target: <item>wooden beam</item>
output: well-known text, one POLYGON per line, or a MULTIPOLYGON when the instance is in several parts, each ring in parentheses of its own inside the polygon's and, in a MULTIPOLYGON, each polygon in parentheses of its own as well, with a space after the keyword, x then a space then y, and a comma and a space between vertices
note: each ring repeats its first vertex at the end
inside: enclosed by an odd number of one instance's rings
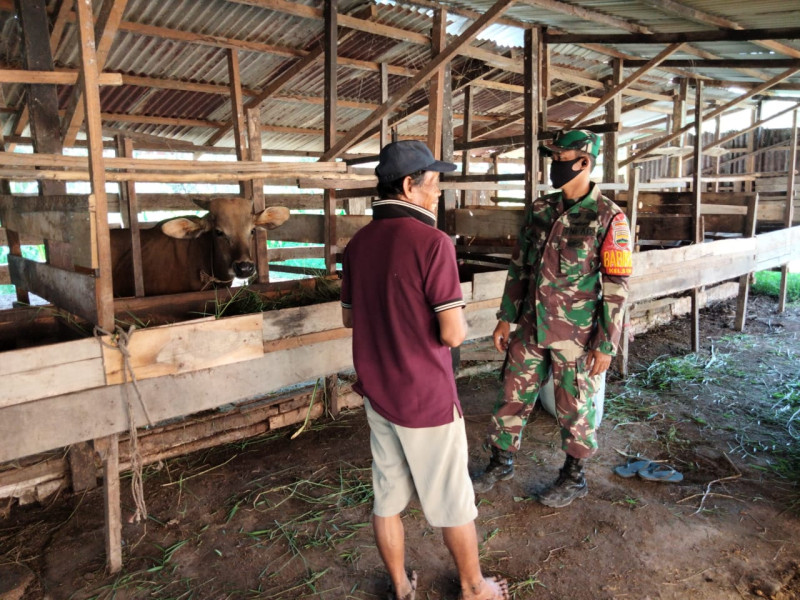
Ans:
POLYGON ((321 160, 330 160, 337 157, 359 139, 365 133, 376 124, 380 122, 381 118, 395 108, 410 94, 418 88, 448 61, 452 59, 462 48, 466 46, 483 30, 499 18, 503 11, 515 0, 496 0, 498 1, 444 50, 435 57, 395 94, 369 117, 349 131, 346 135, 339 139, 335 145, 324 153, 321 160))
MULTIPOLYGON (((795 66, 800 66, 800 60, 796 59, 758 59, 750 58, 732 59, 727 58, 723 59, 710 59, 706 60, 690 59, 678 59, 666 60, 660 65, 663 67, 681 67, 697 69, 744 68, 779 68, 783 69, 795 66)), ((632 67, 639 67, 647 64, 646 60, 631 60, 627 64, 632 67)))
POLYGON ((96 246, 98 270, 94 297, 97 313, 97 319, 94 323, 107 331, 113 331, 115 323, 111 271, 111 252, 107 205, 105 169, 103 154, 102 128, 99 97, 97 59, 95 52, 94 25, 92 14, 92 0, 76 0, 83 90, 86 113, 87 138, 89 145, 89 167, 91 188, 94 201, 93 217, 96 231, 96 246))
POLYGON ((559 44, 563 43, 582 44, 592 43, 625 45, 630 44, 664 44, 697 42, 796 39, 800 38, 800 28, 795 27, 781 28, 753 29, 732 30, 726 27, 721 29, 673 33, 662 33, 656 32, 640 34, 587 34, 547 33, 544 41, 549 44, 559 44))
MULTIPOLYGON (((64 85, 74 85, 77 83, 79 76, 77 71, 52 71, 36 70, 14 69, 0 69, 0 83, 37 84, 64 85)), ((98 84, 105 86, 118 86, 123 85, 123 76, 118 73, 102 73, 98 79, 98 84)))
MULTIPOLYGON (((465 89, 464 98, 464 117, 462 125, 462 139, 463 143, 469 143, 472 138, 472 108, 474 93, 474 88, 470 85, 465 89)), ((470 164, 470 156, 469 151, 462 151, 462 163, 461 174, 465 176, 469 176, 470 164)), ((469 202, 470 193, 466 190, 462 190, 460 200, 460 208, 466 207, 469 202)))
MULTIPOLYGON (((128 181, 119 183, 120 196, 119 203, 119 209, 124 227, 128 228, 131 236, 131 252, 133 267, 134 289, 136 298, 145 296, 143 279, 141 253, 141 243, 139 231, 139 221, 138 217, 139 209, 134 181, 128 181)), ((117 157, 133 158, 133 144, 130 138, 117 135, 115 139, 117 157)))
MULTIPOLYGON (((740 104, 746 100, 767 89, 785 79, 800 71, 800 65, 796 68, 790 68, 739 97, 721 106, 715 108, 705 115, 698 113, 695 114, 695 120, 701 122, 715 117, 732 107, 740 104)), ((653 142, 635 154, 622 161, 621 166, 624 166, 637 159, 645 156, 654 149, 660 147, 677 138, 694 126, 694 122, 682 127, 678 130, 653 142)))
POLYGON ((681 48, 683 44, 673 44, 664 49, 657 55, 651 59, 621 82, 614 86, 593 105, 589 107, 582 112, 569 123, 568 128, 572 129, 577 128, 584 119, 590 114, 617 96, 623 90, 643 77, 646 73, 659 65, 668 56, 672 54, 681 48))
MULTIPOLYGON (((388 70, 386 62, 382 62, 380 65, 380 74, 379 72, 381 94, 380 99, 381 105, 389 100, 389 91, 388 70)), ((379 144, 379 148, 382 148, 389 143, 389 121, 388 116, 384 116, 380 122, 379 144)))
MULTIPOLYGON (((247 142, 247 130, 245 119, 239 63, 238 51, 233 49, 227 49, 227 58, 232 118, 237 161, 247 160, 249 156, 247 142)), ((245 197, 252 199, 253 195, 252 181, 242 180, 240 184, 240 193, 245 197)))
MULTIPOLYGON (((97 45, 95 50, 97 62, 96 69, 98 73, 102 73, 109 52, 127 4, 128 0, 104 0, 95 25, 94 35, 97 45)), ((69 146, 73 145, 85 115, 81 89, 83 85, 79 84, 73 91, 67 106, 63 132, 63 144, 69 146)))

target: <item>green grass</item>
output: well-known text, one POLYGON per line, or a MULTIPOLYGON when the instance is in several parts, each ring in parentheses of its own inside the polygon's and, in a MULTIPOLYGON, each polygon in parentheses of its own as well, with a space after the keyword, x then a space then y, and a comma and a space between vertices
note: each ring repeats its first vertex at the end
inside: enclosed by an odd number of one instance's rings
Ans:
MULTIPOLYGON (((755 278, 755 282, 751 287, 751 291, 755 294, 759 294, 777 298, 780 290, 781 273, 777 271, 761 271, 756 273, 755 278)), ((787 302, 800 302, 800 273, 789 273, 787 279, 787 302)))

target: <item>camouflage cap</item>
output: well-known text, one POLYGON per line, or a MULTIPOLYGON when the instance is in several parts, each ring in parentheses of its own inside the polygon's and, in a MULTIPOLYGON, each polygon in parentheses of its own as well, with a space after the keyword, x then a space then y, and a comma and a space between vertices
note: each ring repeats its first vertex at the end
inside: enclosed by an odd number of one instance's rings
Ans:
POLYGON ((601 139, 599 135, 593 132, 586 130, 565 130, 557 132, 553 140, 547 141, 539 146, 540 153, 548 157, 555 153, 570 150, 576 150, 588 153, 596 158, 600 152, 601 139))

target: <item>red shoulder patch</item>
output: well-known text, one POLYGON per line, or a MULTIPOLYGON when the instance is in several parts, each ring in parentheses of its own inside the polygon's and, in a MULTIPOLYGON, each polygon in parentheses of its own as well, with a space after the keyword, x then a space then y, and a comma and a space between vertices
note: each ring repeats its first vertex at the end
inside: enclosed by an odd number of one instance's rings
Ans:
POLYGON ((604 274, 611 275, 630 276, 632 272, 631 237, 627 220, 624 214, 618 213, 612 220, 601 249, 601 270, 604 274))

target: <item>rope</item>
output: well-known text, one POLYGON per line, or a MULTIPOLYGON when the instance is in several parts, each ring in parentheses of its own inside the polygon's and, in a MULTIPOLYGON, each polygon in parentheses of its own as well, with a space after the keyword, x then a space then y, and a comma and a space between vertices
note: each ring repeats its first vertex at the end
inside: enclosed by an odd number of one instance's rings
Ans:
POLYGON ((131 491, 136 510, 132 520, 136 523, 147 519, 147 512, 143 488, 143 467, 141 454, 138 442, 138 436, 133 407, 129 390, 129 377, 137 398, 147 420, 149 426, 154 425, 141 393, 131 364, 129 346, 130 340, 135 330, 135 325, 131 325, 128 331, 117 326, 113 335, 96 325, 93 333, 104 347, 118 350, 122 354, 123 362, 122 374, 123 382, 122 390, 125 399, 128 419, 130 446, 130 456, 132 476, 131 485, 131 491), (116 343, 107 343, 102 336, 109 336, 116 343))
POLYGON ((228 286, 233 283, 233 279, 223 280, 219 279, 212 275, 210 275, 203 270, 200 270, 200 278, 203 285, 202 286, 200 291, 204 291, 210 287, 216 284, 223 284, 224 286, 228 286))

